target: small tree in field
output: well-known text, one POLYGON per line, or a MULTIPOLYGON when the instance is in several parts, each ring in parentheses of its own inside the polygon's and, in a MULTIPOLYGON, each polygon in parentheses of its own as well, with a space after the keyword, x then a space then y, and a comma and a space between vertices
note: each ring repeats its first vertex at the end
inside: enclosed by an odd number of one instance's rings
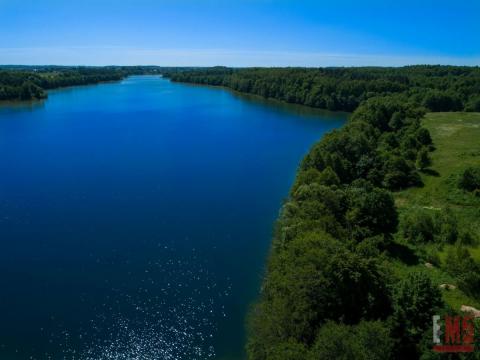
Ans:
POLYGON ((427 168, 431 165, 431 161, 428 150, 424 146, 418 153, 417 157, 416 164, 417 169, 422 170, 426 169, 427 168))
POLYGON ((459 188, 463 189, 467 191, 475 191, 476 189, 480 189, 480 168, 468 167, 470 168, 465 169, 465 170, 461 176, 458 183, 459 188))

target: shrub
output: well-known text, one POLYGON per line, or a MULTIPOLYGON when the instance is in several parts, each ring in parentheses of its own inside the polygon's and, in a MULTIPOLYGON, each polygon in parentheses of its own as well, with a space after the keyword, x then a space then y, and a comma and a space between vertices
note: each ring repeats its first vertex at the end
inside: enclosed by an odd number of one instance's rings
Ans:
POLYGON ((401 230, 404 238, 409 242, 415 244, 427 243, 435 241, 441 243, 447 243, 452 244, 456 242, 458 238, 458 224, 455 215, 451 210, 447 208, 445 210, 431 214, 431 210, 418 210, 412 211, 404 215, 401 224, 401 230))
POLYGON ((432 144, 432 139, 429 132, 426 128, 421 128, 417 131, 416 136, 416 138, 419 143, 426 146, 432 144))
POLYGON ((462 290, 466 293, 472 296, 478 296, 480 293, 480 268, 473 258, 472 258, 468 249, 460 245, 458 245, 448 250, 445 262, 445 270, 449 273, 457 278, 459 287, 462 290))
POLYGON ((468 246, 478 245, 478 241, 470 231, 462 231, 458 239, 458 243, 461 245, 468 246))
POLYGON ((431 165, 431 160, 430 158, 428 149, 426 147, 422 147, 422 149, 418 152, 416 161, 416 165, 417 169, 422 170, 423 170, 431 165))
POLYGON ((435 213, 435 232, 436 240, 442 243, 452 244, 456 242, 458 238, 458 224, 457 219, 455 215, 451 209, 447 208, 443 211, 435 213))
POLYGON ((416 244, 430 242, 434 241, 435 229, 435 225, 433 217, 425 211, 412 211, 405 215, 402 220, 401 225, 401 229, 403 236, 408 242, 416 244))
POLYGON ((310 360, 327 359, 348 360, 352 359, 361 360, 387 360, 391 358, 394 342, 389 333, 389 329, 382 322, 367 322, 363 321, 355 326, 348 326, 331 322, 327 322, 320 330, 308 358, 310 360))
POLYGON ((418 351, 417 346, 426 330, 430 329, 432 316, 442 304, 441 294, 438 288, 433 285, 428 275, 423 272, 411 272, 395 286, 393 293, 393 301, 394 313, 392 319, 393 333, 395 338, 399 339, 399 345, 397 349, 397 358, 402 359, 418 358, 418 351))
POLYGON ((393 155, 388 157, 384 166, 384 175, 383 185, 387 188, 391 190, 399 190, 413 185, 417 185, 419 180, 418 173, 415 177, 416 172, 412 165, 400 156, 393 155))
POLYGON ((480 96, 478 95, 470 98, 465 107, 465 111, 474 112, 480 112, 480 96))
POLYGON ((480 168, 476 167, 470 167, 466 169, 465 170, 459 180, 458 185, 461 189, 472 192, 478 189, 480 189, 480 168))

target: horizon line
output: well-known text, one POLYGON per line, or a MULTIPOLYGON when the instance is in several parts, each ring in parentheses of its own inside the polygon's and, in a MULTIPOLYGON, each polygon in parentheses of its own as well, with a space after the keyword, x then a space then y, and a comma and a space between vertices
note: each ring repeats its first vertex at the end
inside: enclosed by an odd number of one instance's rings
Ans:
POLYGON ((5 67, 11 65, 26 66, 150 66, 173 67, 206 67, 221 66, 242 68, 247 67, 395 67, 433 64, 438 65, 465 66, 480 66, 480 55, 462 56, 450 56, 438 54, 392 54, 370 53, 357 54, 341 53, 269 50, 198 49, 160 49, 106 46, 102 47, 16 47, 0 48, 0 58, 5 67), (113 58, 117 65, 113 65, 113 58))

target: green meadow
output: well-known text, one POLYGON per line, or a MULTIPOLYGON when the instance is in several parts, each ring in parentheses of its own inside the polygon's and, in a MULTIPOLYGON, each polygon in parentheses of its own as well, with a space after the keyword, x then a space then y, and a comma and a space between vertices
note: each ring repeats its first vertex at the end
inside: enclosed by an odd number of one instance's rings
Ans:
MULTIPOLYGON (((458 224, 459 231, 473 234, 474 242, 466 246, 471 255, 476 261, 480 261, 480 247, 478 241, 480 237, 480 197, 471 192, 466 192, 458 187, 458 181, 464 170, 468 167, 480 167, 480 113, 448 113, 428 113, 422 121, 422 125, 429 130, 434 144, 434 149, 431 153, 432 166, 421 173, 423 187, 415 187, 395 193, 395 201, 400 214, 401 221, 407 214, 417 211, 429 212, 434 216, 436 212, 441 212, 447 209, 452 213, 458 224)), ((422 269, 429 274, 436 285, 447 284, 455 285, 455 289, 442 289, 442 294, 446 303, 456 310, 460 309, 461 305, 470 305, 480 309, 480 302, 476 299, 463 293, 458 287, 456 279, 443 270, 450 250, 455 245, 441 244, 435 244, 421 245, 417 247, 407 243, 403 238, 401 230, 396 235, 396 240, 406 252, 411 251, 411 258, 407 256, 395 262, 397 271, 406 272, 416 269, 422 269)))

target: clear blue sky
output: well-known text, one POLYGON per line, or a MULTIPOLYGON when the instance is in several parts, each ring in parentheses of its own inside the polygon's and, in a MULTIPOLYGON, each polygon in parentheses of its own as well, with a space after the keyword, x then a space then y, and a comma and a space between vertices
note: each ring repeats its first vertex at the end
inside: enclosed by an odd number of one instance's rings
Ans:
POLYGON ((0 0, 0 64, 80 64, 91 65, 124 64, 266 66, 395 65, 428 63, 480 65, 480 0, 404 0, 400 1, 360 0, 307 1, 296 0, 38 0, 0 0))

